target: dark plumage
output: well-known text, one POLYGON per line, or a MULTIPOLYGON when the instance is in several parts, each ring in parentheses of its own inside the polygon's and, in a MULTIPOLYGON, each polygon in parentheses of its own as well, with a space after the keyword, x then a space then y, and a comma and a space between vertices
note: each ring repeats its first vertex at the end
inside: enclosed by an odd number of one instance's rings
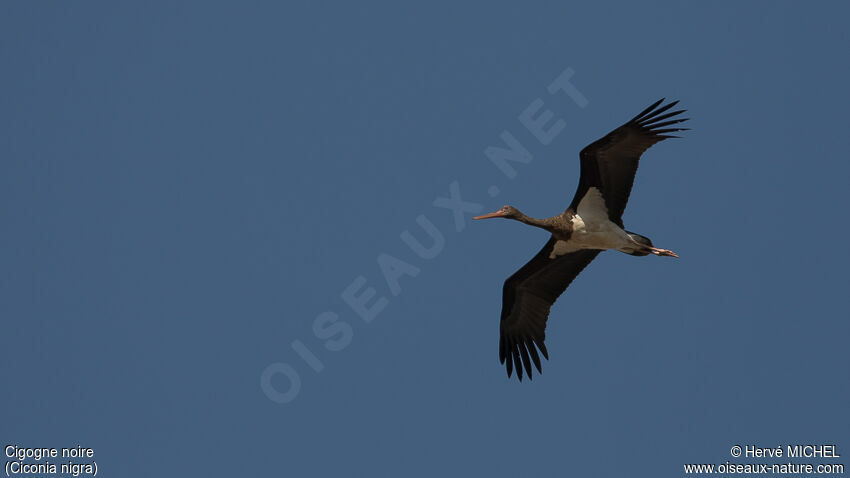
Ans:
POLYGON ((642 256, 650 254, 678 257, 672 251, 655 248, 649 238, 624 230, 622 219, 642 153, 654 144, 668 138, 676 137, 669 134, 688 128, 671 127, 688 119, 672 119, 686 110, 668 111, 679 102, 675 101, 660 107, 663 99, 653 104, 626 123, 580 151, 580 174, 579 184, 570 206, 561 214, 545 219, 537 219, 527 216, 512 206, 506 206, 495 212, 474 219, 497 217, 512 219, 547 230, 551 233, 550 239, 534 257, 504 282, 501 318, 499 356, 510 377, 515 368, 520 381, 526 375, 532 378, 532 365, 542 373, 540 354, 549 359, 545 342, 545 328, 551 306, 583 269, 603 250, 613 248, 628 254, 642 256))
POLYGON ((570 206, 574 211, 589 186, 597 184, 601 185, 610 220, 623 228, 622 216, 632 188, 640 157, 651 146, 665 139, 679 137, 666 134, 686 130, 690 128, 665 128, 688 120, 689 118, 672 119, 668 121, 661 121, 681 114, 687 110, 679 110, 661 115, 679 102, 675 101, 656 109, 665 99, 660 99, 629 121, 583 149, 580 153, 580 182, 570 206))

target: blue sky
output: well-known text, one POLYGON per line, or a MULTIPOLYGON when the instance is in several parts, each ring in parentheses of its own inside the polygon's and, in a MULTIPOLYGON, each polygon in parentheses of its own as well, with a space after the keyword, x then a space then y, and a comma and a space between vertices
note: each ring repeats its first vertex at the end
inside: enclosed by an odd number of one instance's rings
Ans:
POLYGON ((676 476, 684 463, 724 463, 733 444, 833 443, 850 456, 847 247, 848 107, 848 6, 839 2, 586 4, 491 2, 459 4, 211 2, 9 2, 0 7, 0 183, 0 313, 2 317, 0 436, 4 446, 93 448, 100 471, 110 476, 676 476), (578 181, 578 151, 661 97, 681 100, 692 120, 683 139, 662 142, 645 154, 624 220, 629 228, 680 254, 679 260, 605 252, 582 274, 552 310, 546 337, 551 359, 532 383, 507 380, 497 357, 501 283, 546 242, 545 232, 506 221, 474 222, 434 203, 455 185, 462 199, 489 212, 509 203, 536 217, 554 215, 568 205, 578 181), (486 156, 486 148, 502 146, 507 131, 533 158, 508 179, 486 156), (517 118, 538 99, 565 127, 546 145, 517 118), (369 287, 386 306, 367 323, 342 296, 354 283, 356 296, 369 287), (405 230, 428 246, 420 215, 442 236, 443 243, 424 259, 401 238, 405 230), (547 86, 569 69, 585 104, 547 86), (378 259, 403 271, 395 286, 386 281, 378 259), (297 374, 297 387, 279 371, 297 374))

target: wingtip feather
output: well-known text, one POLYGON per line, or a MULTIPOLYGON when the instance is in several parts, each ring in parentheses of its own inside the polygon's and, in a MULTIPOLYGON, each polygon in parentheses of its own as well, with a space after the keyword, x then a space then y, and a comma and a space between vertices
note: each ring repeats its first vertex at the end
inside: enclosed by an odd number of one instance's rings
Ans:
POLYGON ((537 345, 544 357, 549 361, 549 357, 547 349, 542 339, 541 341, 539 341, 537 345))
POLYGON ((532 367, 531 369, 532 364, 529 355, 527 344, 525 341, 521 341, 518 345, 519 347, 523 363, 526 373, 530 380, 532 376, 532 367))
POLYGON ((676 119, 652 125, 653 130, 659 128, 688 121, 691 118, 682 118, 680 119, 676 119))
POLYGON ((686 110, 678 110, 664 114, 658 115, 665 111, 671 105, 667 105, 667 106, 658 110, 651 115, 645 118, 641 119, 638 123, 639 126, 650 129, 654 128, 657 123, 668 118, 675 116, 684 112, 686 110))
POLYGON ((533 342, 528 344, 528 349, 534 364, 538 371, 538 373, 542 373, 542 367, 540 358, 536 348, 533 342))
POLYGON ((666 98, 661 98, 661 99, 652 104, 630 120, 630 122, 634 122, 636 121, 645 115, 650 112, 659 105, 664 102, 666 98))

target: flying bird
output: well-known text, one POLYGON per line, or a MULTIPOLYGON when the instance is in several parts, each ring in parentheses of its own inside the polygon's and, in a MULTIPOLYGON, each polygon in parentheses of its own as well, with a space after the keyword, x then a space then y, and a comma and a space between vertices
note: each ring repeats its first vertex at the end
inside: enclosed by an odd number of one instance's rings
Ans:
POLYGON ((542 373, 539 351, 548 361, 549 357, 544 341, 546 324, 551 306, 586 266, 603 250, 613 249, 635 256, 649 255, 679 257, 672 251, 655 247, 649 238, 626 230, 622 218, 631 190, 641 155, 654 144, 668 138, 678 138, 669 134, 690 129, 673 126, 690 118, 675 118, 686 110, 669 111, 678 101, 661 106, 663 97, 624 124, 580 151, 580 179, 573 200, 563 213, 546 219, 538 219, 527 216, 511 205, 472 219, 502 218, 511 219, 546 230, 552 234, 549 240, 532 259, 507 279, 504 284, 500 328, 499 359, 506 367, 509 379, 515 367, 520 382, 524 371, 532 379, 532 364, 542 373))

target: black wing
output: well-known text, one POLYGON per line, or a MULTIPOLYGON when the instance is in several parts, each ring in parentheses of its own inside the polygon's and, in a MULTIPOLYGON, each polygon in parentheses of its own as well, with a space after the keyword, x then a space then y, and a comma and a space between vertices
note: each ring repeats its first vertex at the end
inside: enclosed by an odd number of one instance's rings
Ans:
POLYGON ((687 128, 664 128, 688 120, 688 118, 669 119, 687 110, 679 110, 667 113, 678 101, 659 107, 664 100, 663 97, 626 123, 583 149, 580 153, 581 169, 580 183, 571 205, 574 211, 590 187, 598 187, 603 196, 610 220, 623 228, 622 218, 632 187, 641 154, 656 143, 665 139, 678 137, 666 134, 689 129, 687 128))
POLYGON ((549 256, 557 239, 551 238, 538 254, 504 282, 501 320, 499 353, 501 363, 506 364, 508 377, 510 377, 515 365, 519 381, 523 379, 523 366, 530 380, 532 376, 531 362, 542 373, 541 361, 537 349, 548 359, 548 353, 544 343, 546 322, 552 305, 574 279, 601 251, 597 250, 583 250, 562 255, 550 260, 549 256))

